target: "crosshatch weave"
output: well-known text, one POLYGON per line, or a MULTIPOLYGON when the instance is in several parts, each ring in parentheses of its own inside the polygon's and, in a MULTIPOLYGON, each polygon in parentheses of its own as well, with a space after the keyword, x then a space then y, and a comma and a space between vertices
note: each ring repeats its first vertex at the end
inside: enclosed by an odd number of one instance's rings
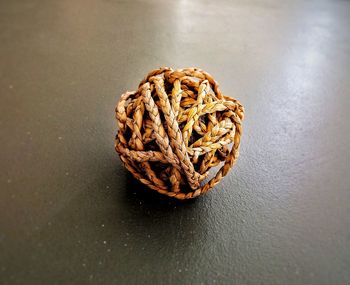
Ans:
POLYGON ((242 132, 241 122, 244 116, 244 108, 236 99, 223 95, 220 90, 217 83, 209 73, 197 68, 188 68, 174 70, 170 68, 161 68, 152 71, 141 81, 137 91, 127 92, 122 95, 116 107, 116 117, 119 129, 115 141, 115 148, 126 168, 131 172, 134 177, 151 188, 162 194, 180 199, 186 199, 193 198, 205 193, 219 182, 228 172, 235 163, 239 154, 240 139, 242 132), (222 165, 211 179, 207 179, 210 168, 222 165))

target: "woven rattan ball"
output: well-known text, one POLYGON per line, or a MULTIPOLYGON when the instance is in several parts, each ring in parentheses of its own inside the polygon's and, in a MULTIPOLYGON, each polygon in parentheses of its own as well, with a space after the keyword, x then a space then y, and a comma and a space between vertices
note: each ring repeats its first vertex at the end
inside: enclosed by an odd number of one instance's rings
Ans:
POLYGON ((236 100, 222 94, 216 81, 206 72, 197 68, 189 68, 174 70, 170 68, 162 68, 151 71, 141 82, 136 92, 127 92, 122 95, 116 107, 116 116, 119 128, 116 137, 115 148, 125 166, 136 179, 162 194, 181 199, 193 198, 205 193, 219 182, 228 172, 234 164, 237 158, 242 130, 241 123, 244 112, 243 106, 236 100), (218 166, 216 174, 209 175, 209 169, 218 166))

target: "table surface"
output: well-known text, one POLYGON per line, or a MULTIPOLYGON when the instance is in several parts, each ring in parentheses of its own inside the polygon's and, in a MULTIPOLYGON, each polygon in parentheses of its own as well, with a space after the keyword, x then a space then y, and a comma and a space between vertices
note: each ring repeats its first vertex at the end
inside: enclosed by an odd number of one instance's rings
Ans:
POLYGON ((350 63, 350 1, 185 1, 34 1, 16 1, 0 1, 0 143, 0 184, 0 284, 186 284, 345 284, 350 282, 350 63), (133 89, 148 71, 161 66, 180 67, 197 66, 211 73, 220 84, 222 91, 240 100, 247 109, 239 161, 226 178, 206 195, 194 200, 183 202, 163 197, 139 184, 125 170, 114 150, 114 137, 116 130, 114 107, 121 93, 133 89))

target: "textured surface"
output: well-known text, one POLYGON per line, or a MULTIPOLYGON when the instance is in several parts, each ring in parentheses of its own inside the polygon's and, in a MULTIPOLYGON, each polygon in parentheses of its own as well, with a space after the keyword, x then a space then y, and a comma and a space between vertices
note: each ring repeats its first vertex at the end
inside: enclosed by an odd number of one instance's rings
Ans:
POLYGON ((292 284, 345 284, 350 282, 350 113, 350 1, 109 1, 0 1, 0 167, 0 284, 11 284, 117 283, 190 284, 236 283, 292 284), (133 180, 121 165, 113 147, 115 127, 114 107, 119 95, 125 90, 133 88, 147 71, 160 66, 198 66, 211 73, 220 83, 223 91, 241 100, 245 107, 244 133, 237 165, 215 190, 200 198, 183 203, 153 193, 133 180))
POLYGON ((223 179, 235 163, 239 155, 239 147, 242 130, 241 123, 244 117, 244 108, 236 99, 222 94, 218 84, 210 74, 197 68, 173 69, 167 67, 153 70, 149 72, 139 85, 137 90, 124 93, 118 102, 115 110, 118 128, 115 143, 115 149, 124 165, 136 179, 159 193, 182 200, 194 198, 206 193, 223 179), (209 172, 212 167, 217 167, 215 174, 209 172))

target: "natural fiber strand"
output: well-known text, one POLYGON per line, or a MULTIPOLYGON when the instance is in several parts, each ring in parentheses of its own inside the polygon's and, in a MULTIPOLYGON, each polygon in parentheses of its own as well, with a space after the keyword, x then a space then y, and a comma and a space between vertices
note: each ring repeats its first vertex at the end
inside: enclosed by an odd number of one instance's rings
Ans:
POLYGON ((162 194, 180 199, 194 198, 206 192, 217 184, 228 172, 237 160, 242 130, 241 122, 244 115, 244 108, 237 100, 222 94, 216 81, 206 72, 197 68, 189 68, 174 70, 170 68, 161 68, 152 71, 141 81, 137 91, 127 92, 122 95, 116 107, 116 116, 119 128, 115 142, 115 148, 125 166, 132 174, 136 178, 149 187, 162 194), (210 168, 220 165, 223 164, 214 177, 204 184, 204 180, 208 177, 210 168))

